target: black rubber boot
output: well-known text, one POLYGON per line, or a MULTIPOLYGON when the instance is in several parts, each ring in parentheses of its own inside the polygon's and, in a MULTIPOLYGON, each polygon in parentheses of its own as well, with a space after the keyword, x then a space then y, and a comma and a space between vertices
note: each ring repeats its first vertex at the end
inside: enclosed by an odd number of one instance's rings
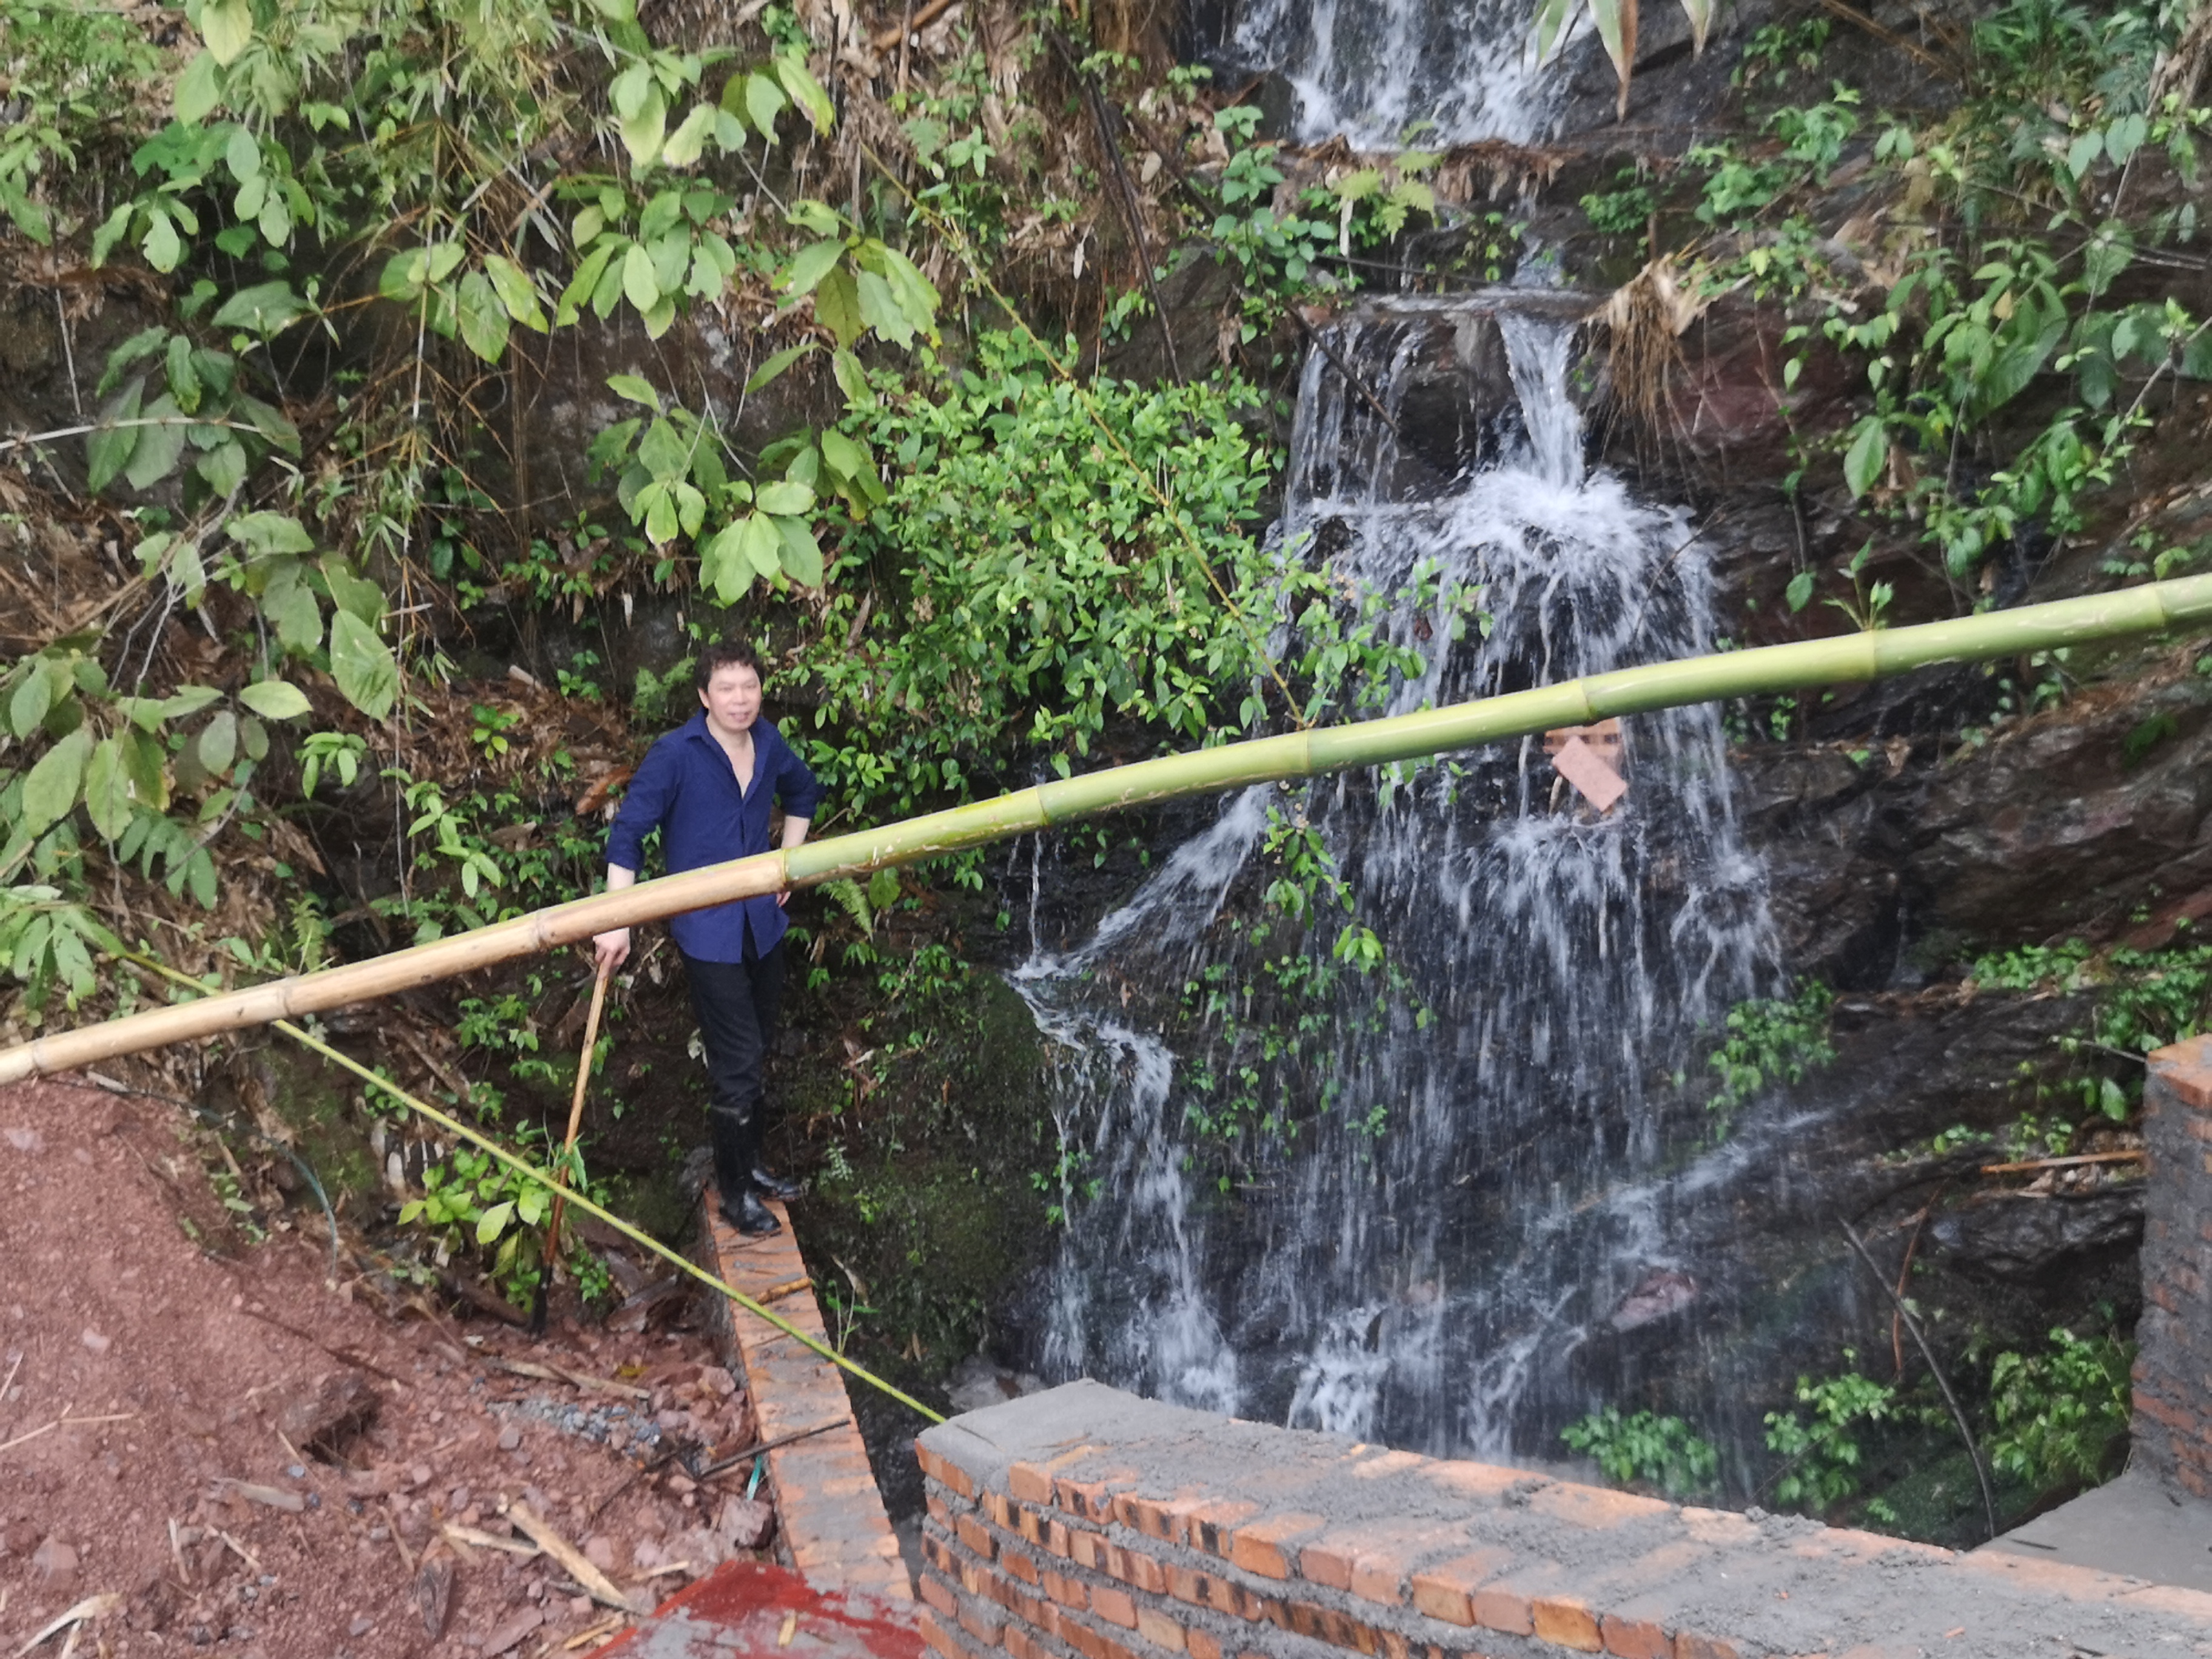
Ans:
POLYGON ((802 1196, 805 1190, 804 1183, 777 1176, 761 1164, 755 1164, 750 1171, 750 1181, 754 1188, 770 1199, 787 1203, 802 1196))
POLYGON ((781 1231, 781 1224, 758 1194, 749 1186, 735 1201, 726 1198, 721 1201, 721 1212, 725 1219, 739 1233, 754 1237, 772 1236, 781 1231))
POLYGON ((710 1109, 708 1115, 716 1193, 725 1215, 734 1218, 752 1185, 750 1174, 753 1150, 749 1125, 726 1110, 710 1109))

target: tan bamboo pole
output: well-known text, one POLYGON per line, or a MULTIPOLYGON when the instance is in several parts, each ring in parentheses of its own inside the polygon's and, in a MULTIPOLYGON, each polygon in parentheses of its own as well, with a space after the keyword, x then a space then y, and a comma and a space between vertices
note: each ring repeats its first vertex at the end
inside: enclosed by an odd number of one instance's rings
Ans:
POLYGON ((584 1103, 588 1087, 595 1045, 606 992, 613 965, 611 959, 600 960, 592 993, 561 1163, 556 1169, 556 1185, 549 1223, 544 1261, 549 1276, 557 1268, 566 1186, 568 1160, 579 1138, 584 1103))
POLYGON ((1107 811, 1273 781, 1439 754, 1566 726, 1717 699, 1870 680, 1942 662, 1998 658, 2212 622, 2212 576, 2199 576, 1940 623, 1837 636, 1614 671, 1547 687, 1395 717, 1233 744, 1103 770, 899 823, 691 871, 559 905, 393 954, 49 1036, 0 1052, 0 1084, 386 995, 586 939, 592 935, 714 905, 966 849, 1107 811))

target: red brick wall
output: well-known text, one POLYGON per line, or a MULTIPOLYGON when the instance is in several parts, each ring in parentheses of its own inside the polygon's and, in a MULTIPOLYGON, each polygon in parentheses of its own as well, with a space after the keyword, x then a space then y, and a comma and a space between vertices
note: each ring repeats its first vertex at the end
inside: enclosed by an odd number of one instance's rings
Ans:
POLYGON ((2145 1099, 2144 1128, 2149 1166, 2141 1267, 2144 1294, 2134 1391, 2133 1457, 2172 1487, 2212 1498, 2212 1298, 2206 1291, 2212 1277, 2212 1037, 2199 1037, 2151 1054, 2145 1099))
POLYGON ((2212 1651, 2212 1597, 2008 1555, 1968 1555, 1784 1517, 1690 1509, 1487 1465, 1438 1461, 1145 1402, 1092 1383, 1076 1383, 933 1427, 917 1443, 929 1491, 921 1595, 925 1638, 947 1659, 1445 1659, 1605 1652, 1621 1659, 1746 1659, 1818 1654, 1847 1659, 1938 1653, 1953 1659, 2071 1650, 2053 1638, 2079 1632, 2100 1651, 2212 1651))

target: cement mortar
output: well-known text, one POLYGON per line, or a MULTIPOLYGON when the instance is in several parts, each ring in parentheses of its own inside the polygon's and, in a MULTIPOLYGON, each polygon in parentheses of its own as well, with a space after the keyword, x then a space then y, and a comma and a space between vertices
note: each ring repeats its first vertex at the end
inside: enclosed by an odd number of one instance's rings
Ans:
MULTIPOLYGON (((926 1432, 921 1444, 968 1472, 980 1490, 1008 1492, 1007 1471, 1015 1462, 1043 1462, 1085 1447, 1097 1449, 1054 1471, 1070 1480, 1113 1480, 1117 1488, 1150 1498, 1209 1496, 1257 1503, 1260 1515, 1310 1512, 1333 1531, 1370 1522, 1436 1522, 1437 1542, 1406 1563, 1414 1571, 1488 1544, 1511 1552, 1510 1577, 1612 1612, 1728 1640, 1746 1654, 1843 1653, 1866 1643, 1887 1650, 2006 1659, 2027 1653, 2212 1654, 2212 1596, 2021 1561, 1967 1564, 1954 1551, 1823 1527, 1806 1518, 1653 1506, 1614 1525, 1567 1518, 1577 1501, 1618 1505, 1618 1497, 1536 1475, 1492 1470, 1502 1490, 1494 1497, 1453 1490, 1452 1474, 1484 1466, 1437 1462, 1316 1434, 1262 1426, 1152 1402, 1085 1381, 969 1413, 926 1432), (1636 1570, 1654 1550, 1688 1544, 1682 1564, 1659 1584, 1636 1581, 1636 1570)), ((1218 1559, 1115 1526, 1102 1528, 1111 1541, 1272 1596, 1291 1595, 1450 1650, 1475 1644, 1494 1658, 1559 1651, 1547 1644, 1455 1626, 1297 1579, 1286 1583, 1243 1573, 1218 1559)), ((1337 1650, 1266 1624, 1248 1623, 1162 1601, 1186 1622, 1199 1622, 1274 1659, 1309 1659, 1337 1650)))

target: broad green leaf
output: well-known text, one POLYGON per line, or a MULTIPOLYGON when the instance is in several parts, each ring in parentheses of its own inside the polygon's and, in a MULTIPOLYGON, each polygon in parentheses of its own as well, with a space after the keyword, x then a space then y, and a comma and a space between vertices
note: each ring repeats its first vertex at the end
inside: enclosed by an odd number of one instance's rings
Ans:
POLYGON ((776 76, 793 105, 802 111, 817 131, 827 131, 835 121, 835 109, 830 97, 808 70, 804 62, 795 55, 780 55, 773 61, 776 76))
POLYGON ((790 205, 786 216, 788 222, 821 236, 834 237, 841 235, 842 225, 836 212, 821 201, 811 198, 802 198, 790 205))
POLYGON ((2212 321, 2200 325, 2183 346, 2179 372, 2190 379, 2212 380, 2212 321))
POLYGON ((2134 260, 2133 233, 2125 222, 2115 217, 2100 225, 2083 249, 2083 281, 2092 298, 2102 296, 2134 260))
POLYGON ((755 501, 760 511, 779 515, 800 514, 811 510, 815 501, 814 491, 805 483, 787 479, 761 484, 757 489, 755 501))
POLYGON ((216 688, 203 686, 185 686, 160 702, 160 714, 163 720, 182 720, 210 706, 220 700, 222 694, 216 688))
POLYGON ((142 254, 154 269, 165 274, 173 271, 182 255, 183 244, 166 208, 157 205, 149 209, 148 230, 141 243, 142 254))
POLYGON ((665 482, 682 477, 690 469, 693 447, 674 421, 661 419, 653 422, 638 445, 637 459, 653 478, 665 482))
POLYGON ((638 61, 617 75, 608 85, 609 103, 619 118, 632 118, 642 112, 647 91, 654 83, 650 64, 638 61))
POLYGON ((398 665, 390 648, 366 623, 343 609, 335 613, 331 621, 330 656, 332 672, 341 691, 351 703, 372 720, 382 720, 396 703, 399 684, 398 665))
POLYGON ((0 208, 4 208, 9 218, 27 237, 43 246, 51 246, 52 235, 51 216, 43 204, 27 195, 19 182, 13 179, 0 177, 0 208))
POLYGON ((535 287, 528 275, 512 261, 496 253, 484 257, 483 269, 500 301, 513 321, 540 334, 548 331, 548 324, 540 307, 535 287))
POLYGON ((1888 447, 1886 429, 1879 416, 1869 416, 1860 422, 1844 457, 1845 482, 1854 500, 1864 495, 1879 476, 1887 459, 1888 447))
POLYGON ((204 0, 199 16, 200 31, 208 50, 218 64, 227 66, 239 57, 252 39, 253 21, 251 0, 204 0))
POLYGON ((755 73, 747 76, 744 93, 746 111, 753 126, 765 137, 773 140, 775 121, 789 101, 775 81, 764 75, 755 73))
POLYGON ((885 280, 889 283, 900 307, 918 332, 933 331, 936 312, 942 300, 939 291, 902 252, 878 242, 874 246, 885 280))
POLYGON ((795 298, 811 292, 835 265, 846 247, 842 240, 831 239, 812 243, 795 255, 787 267, 777 286, 795 298))
POLYGON ((1802 611, 1809 601, 1814 587, 1814 576, 1811 571, 1800 571, 1791 577, 1785 589, 1785 599, 1792 613, 1802 611))
POLYGON ((746 562, 763 577, 774 577, 781 568, 781 535, 773 520, 757 511, 740 521, 738 551, 746 562))
POLYGON ((307 312, 307 307, 288 281, 281 278, 238 290, 216 313, 211 320, 216 327, 245 329, 267 337, 276 335, 307 312))
POLYGON ((202 765, 211 775, 221 776, 227 774, 236 758, 239 736, 237 717, 226 708, 216 713, 202 730, 196 743, 197 755, 202 765))
POLYGON ((247 471, 247 458, 242 445, 233 439, 218 446, 203 457, 195 469, 216 498, 226 498, 242 486, 247 471))
POLYGON ((699 160, 707 138, 713 131, 716 110, 712 105, 702 104, 695 106, 662 146, 661 159, 665 165, 679 168, 689 168, 699 160))
POLYGON ((842 264, 828 272, 815 289, 812 298, 816 320, 830 330, 840 348, 848 349, 866 329, 860 308, 858 293, 851 270, 842 264))
POLYGON ((633 114, 618 115, 618 133, 636 172, 650 167, 661 151, 665 128, 666 104, 657 81, 649 81, 633 114))
POLYGON ((16 829, 23 836, 36 836, 66 816, 76 804, 94 740, 89 728, 82 725, 49 749, 23 779, 21 799, 21 818, 16 829))
POLYGON ((639 502, 645 507, 644 526, 650 543, 660 546, 673 539, 680 528, 678 503, 672 485, 656 481, 640 492, 639 502))
POLYGON ((2105 150, 2115 164, 2124 165, 2142 145, 2148 135, 2148 125, 2145 116, 2139 112, 2123 116, 2111 124, 2105 134, 2105 150))
POLYGON ((185 445, 187 421, 173 398, 166 393, 144 409, 141 418, 155 423, 137 428, 137 441, 125 471, 125 479, 135 489, 143 491, 167 477, 176 466, 185 445))
POLYGON ((605 383, 610 390, 624 400, 658 411, 660 406, 660 396, 649 382, 635 375, 620 374, 608 377, 605 383))
POLYGON ((143 387, 143 378, 133 378, 99 412, 100 425, 88 438, 88 489, 95 494, 104 489, 130 459, 137 443, 141 428, 120 423, 137 420, 139 414, 143 387))
POLYGON ((658 303, 661 292, 654 271, 653 260, 644 247, 633 242, 625 255, 622 275, 623 291, 634 307, 642 313, 658 303))
POLYGON ((94 748, 87 764, 84 788, 87 812, 95 830, 107 842, 113 842, 128 829, 131 821, 133 793, 128 772, 125 765, 120 738, 111 737, 100 741, 94 748))
POLYGON ((780 555, 783 569, 799 585, 811 588, 819 587, 823 582, 824 566, 822 551, 811 527, 803 520, 781 515, 775 520, 781 538, 780 555))
POLYGON ((19 684, 9 700, 9 720, 13 734, 19 738, 27 738, 40 727, 52 703, 54 686, 43 662, 36 662, 19 684))
POLYGON ((270 511, 258 511, 236 516, 228 521, 227 530, 231 538, 246 546, 255 557, 282 554, 302 554, 313 551, 313 539, 295 517, 270 511))
POLYGON ((872 457, 863 445, 835 428, 824 428, 818 436, 823 458, 835 474, 848 479, 865 475, 872 477, 875 470, 872 457))
POLYGON ((915 336, 915 326, 899 305, 886 279, 873 271, 863 270, 856 276, 859 307, 862 319, 882 337, 902 348, 910 345, 915 336))
POLYGON ((119 738, 123 769, 129 778, 137 803, 154 813, 165 812, 171 802, 164 746, 144 731, 133 730, 123 732, 119 738))
POLYGON ((643 313, 641 319, 649 338, 658 340, 665 335, 675 319, 675 301, 673 295, 663 295, 654 305, 643 313))
POLYGON ((2105 148, 2104 133, 2100 130, 2093 130, 2076 136, 2068 149, 2066 161, 2068 169, 2074 179, 2080 180, 2102 156, 2105 148))
POLYGON ((280 410, 258 398, 241 393, 236 397, 235 411, 245 416, 263 439, 282 452, 296 456, 301 453, 301 439, 295 426, 280 410))
POLYGON ((239 694, 240 701, 254 713, 268 720, 289 720, 312 712, 312 705, 305 694, 294 685, 281 680, 263 680, 243 688, 239 694))
POLYGON ((392 256, 381 269, 377 287, 380 296, 400 303, 410 302, 419 298, 427 284, 428 250, 417 247, 392 256))
POLYGON ((866 371, 854 354, 848 349, 841 349, 832 355, 833 374, 850 407, 862 409, 873 407, 876 401, 874 392, 868 383, 866 371))
POLYGON ((601 16, 617 23, 631 23, 635 21, 635 0, 591 0, 593 8, 601 16))
POLYGON ((753 580, 753 571, 740 550, 744 521, 734 521, 722 528, 699 547, 702 583, 713 591, 719 603, 727 606, 743 596, 753 580))
POLYGON ((376 583, 357 575, 344 558, 331 555, 320 561, 320 568, 334 603, 374 628, 380 620, 386 607, 385 592, 376 583))
POLYGON ((221 94, 221 67, 211 52, 204 50, 197 54, 177 81, 174 91, 174 112, 178 119, 187 126, 198 125, 217 106, 221 94))
POLYGON ((262 174, 263 157, 259 145, 250 129, 241 124, 233 127, 225 146, 225 164, 235 181, 241 185, 262 174))
POLYGON ((280 642, 289 652, 303 654, 312 652, 323 642, 322 610, 296 558, 283 557, 272 571, 261 597, 263 613, 276 630, 280 642))
MULTIPOLYGON (((773 354, 745 382, 743 390, 749 394, 760 391, 777 379, 795 362, 815 349, 816 343, 811 340, 773 354)), ((817 302, 818 313, 819 295, 817 291, 817 302)))
POLYGON ((489 1245, 497 1239, 513 1218, 515 1206, 513 1200, 503 1200, 483 1210, 478 1218, 476 1229, 476 1241, 479 1246, 489 1245))
POLYGON ((489 276, 472 270, 461 278, 457 293, 461 337, 468 349, 487 363, 496 364, 502 359, 512 321, 489 276))

